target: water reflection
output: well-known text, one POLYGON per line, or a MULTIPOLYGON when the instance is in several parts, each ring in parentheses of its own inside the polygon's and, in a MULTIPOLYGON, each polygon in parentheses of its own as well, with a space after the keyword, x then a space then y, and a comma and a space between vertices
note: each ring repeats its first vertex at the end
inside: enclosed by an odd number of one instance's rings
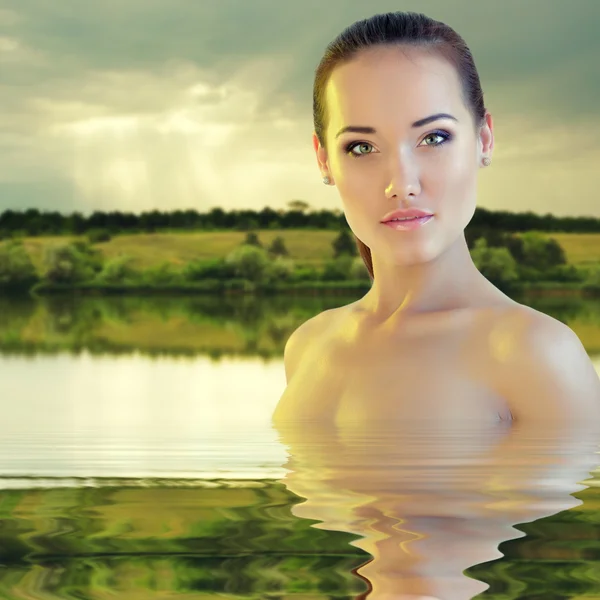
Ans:
MULTIPOLYGON (((351 598, 372 583, 371 598, 423 589, 432 597, 464 597, 492 586, 484 595, 500 600, 534 596, 550 599, 600 593, 598 574, 600 523, 600 490, 591 487, 573 497, 597 460, 595 434, 498 428, 448 432, 416 428, 361 437, 308 424, 272 431, 269 419, 285 385, 281 352, 290 333, 302 322, 321 311, 356 300, 344 297, 291 299, 186 297, 58 298, 0 300, 0 399, 3 411, 0 426, 0 598, 90 598, 237 597, 292 597, 303 589, 306 598, 351 598)), ((568 323, 580 335, 600 371, 600 304, 595 300, 536 307, 568 323)))
POLYGON ((599 432, 596 427, 566 431, 543 424, 538 427, 501 422, 494 426, 468 425, 448 429, 415 422, 393 430, 384 423, 364 434, 345 434, 338 429, 310 421, 277 423, 280 439, 288 448, 289 458, 284 467, 290 471, 282 481, 290 491, 307 500, 291 508, 294 516, 321 521, 312 526, 322 529, 349 532, 362 537, 351 543, 372 555, 373 559, 355 571, 370 584, 369 600, 424 597, 464 600, 485 591, 490 586, 463 572, 471 567, 503 556, 499 544, 525 535, 515 526, 579 506, 582 502, 570 494, 585 488, 583 483, 600 464, 598 453, 599 432))

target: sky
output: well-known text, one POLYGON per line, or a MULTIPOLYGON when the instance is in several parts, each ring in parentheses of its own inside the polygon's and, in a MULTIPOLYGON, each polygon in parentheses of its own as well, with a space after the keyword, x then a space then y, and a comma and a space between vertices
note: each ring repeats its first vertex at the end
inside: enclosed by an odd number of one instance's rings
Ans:
POLYGON ((600 35, 600 2, 596 0, 500 0, 481 2, 470 0, 301 0, 104 0, 95 3, 78 0, 0 0, 0 211, 35 209, 64 213, 120 210, 126 212, 226 209, 286 209, 292 200, 303 200, 315 209, 342 209, 337 187, 323 185, 312 144, 312 92, 314 73, 327 45, 346 27, 373 14, 399 10, 421 12, 454 28, 470 46, 481 79, 486 105, 493 118, 495 139, 491 166, 480 170, 477 205, 492 210, 600 217, 600 103, 600 35))

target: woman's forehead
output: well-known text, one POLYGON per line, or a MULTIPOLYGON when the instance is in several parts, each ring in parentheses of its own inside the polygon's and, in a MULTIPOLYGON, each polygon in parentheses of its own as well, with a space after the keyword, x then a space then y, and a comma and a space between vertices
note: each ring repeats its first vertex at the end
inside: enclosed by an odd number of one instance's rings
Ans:
POLYGON ((448 114, 455 117, 457 123, 464 120, 465 109, 462 105, 460 91, 451 86, 440 83, 436 85, 414 85, 409 89, 403 90, 384 84, 377 87, 331 87, 326 96, 326 103, 331 127, 337 132, 340 128, 352 125, 377 126, 377 123, 396 124, 403 129, 412 130, 418 127, 415 123, 434 114, 448 114))
POLYGON ((360 87, 368 83, 373 86, 394 87, 403 87, 408 90, 416 85, 427 85, 431 82, 439 83, 441 81, 447 84, 456 83, 458 78, 454 65, 442 57, 434 55, 423 55, 409 59, 401 54, 388 52, 382 55, 371 54, 359 55, 354 59, 336 66, 333 70, 328 82, 332 87, 345 88, 360 87))

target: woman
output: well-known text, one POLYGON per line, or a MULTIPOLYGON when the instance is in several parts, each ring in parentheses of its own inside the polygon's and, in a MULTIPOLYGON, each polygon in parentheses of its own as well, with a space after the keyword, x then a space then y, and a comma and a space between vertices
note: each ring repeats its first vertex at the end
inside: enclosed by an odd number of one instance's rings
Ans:
POLYGON ((511 420, 531 421, 548 420, 565 424, 600 422, 600 380, 576 334, 565 324, 508 298, 479 272, 471 258, 463 231, 475 213, 478 169, 490 164, 494 143, 492 115, 486 109, 474 60, 464 40, 451 28, 422 14, 397 12, 377 15, 350 25, 328 47, 316 71, 313 100, 314 124, 313 144, 324 183, 338 187, 345 215, 373 283, 369 292, 355 303, 322 313, 302 324, 289 338, 283 355, 288 385, 274 413, 274 422, 291 418, 310 418, 363 429, 367 422, 415 419, 441 422, 511 420), (396 217, 413 220, 389 222, 396 217))
POLYGON ((285 486, 306 501, 293 506, 294 515, 321 521, 319 528, 351 532, 361 537, 353 543, 374 557, 355 572, 366 581, 372 600, 407 598, 469 599, 488 586, 463 574, 467 567, 502 556, 497 545, 520 535, 512 525, 574 507, 573 486, 596 465, 600 418, 600 380, 576 334, 561 322, 509 299, 487 280, 472 262, 463 232, 475 212, 478 169, 490 164, 494 143, 492 116, 485 108, 477 70, 464 40, 448 26, 420 14, 395 12, 356 22, 329 45, 315 75, 313 148, 325 183, 338 187, 345 215, 373 283, 366 296, 349 305, 323 312, 302 324, 287 340, 284 356, 287 385, 272 420, 289 453, 285 486), (399 209, 429 214, 420 222, 384 224, 399 209))

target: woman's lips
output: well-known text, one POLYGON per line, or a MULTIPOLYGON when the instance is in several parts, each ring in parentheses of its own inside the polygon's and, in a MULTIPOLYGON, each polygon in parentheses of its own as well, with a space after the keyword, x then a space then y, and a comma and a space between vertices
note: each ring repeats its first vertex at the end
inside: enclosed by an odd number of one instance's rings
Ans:
POLYGON ((414 230, 419 228, 426 223, 430 221, 433 217, 433 215, 428 215, 430 216, 394 221, 389 221, 382 223, 385 225, 395 230, 399 231, 403 231, 414 230))

